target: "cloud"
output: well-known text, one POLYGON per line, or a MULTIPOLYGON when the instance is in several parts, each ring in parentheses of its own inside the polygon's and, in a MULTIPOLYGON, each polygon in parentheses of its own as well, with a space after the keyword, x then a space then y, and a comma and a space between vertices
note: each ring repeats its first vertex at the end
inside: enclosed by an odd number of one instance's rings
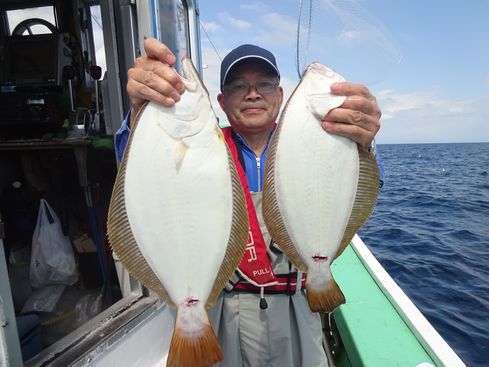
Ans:
POLYGON ((252 12, 257 13, 262 13, 267 12, 269 8, 264 4, 258 2, 254 2, 254 3, 241 4, 240 7, 241 10, 244 11, 252 12))
POLYGON ((489 127, 487 123, 489 119, 489 96, 471 100, 451 99, 444 96, 436 90, 421 91, 408 93, 397 93, 393 90, 384 90, 377 93, 377 99, 382 111, 382 128, 378 135, 378 141, 382 143, 422 143, 445 142, 468 142, 489 141, 489 127))
MULTIPOLYGON (((202 58, 205 62, 206 67, 203 71, 203 80, 209 93, 209 97, 215 112, 221 122, 226 122, 227 120, 226 116, 222 111, 217 101, 217 96, 220 92, 220 66, 221 60, 211 47, 203 44, 202 51, 202 58)), ((220 55, 225 55, 229 50, 219 50, 220 55)))
POLYGON ((208 22, 202 21, 200 22, 205 31, 209 33, 214 33, 219 31, 222 29, 221 25, 220 25, 215 22, 208 22))
POLYGON ((241 19, 238 19, 234 17, 228 12, 222 12, 220 13, 219 14, 219 18, 224 22, 228 24, 234 28, 241 30, 246 30, 252 27, 252 23, 246 21, 241 19))
POLYGON ((260 28, 254 41, 267 45, 281 46, 286 45, 291 45, 295 42, 297 29, 296 20, 288 16, 278 13, 272 12, 263 15, 260 17, 262 28, 260 28))
POLYGON ((445 116, 444 115, 455 113, 467 113, 472 112, 474 102, 470 101, 450 100, 438 95, 438 91, 423 91, 408 93, 397 93, 391 89, 378 92, 377 96, 378 100, 384 112, 384 119, 393 118, 401 113, 411 112, 415 111, 420 114, 445 116))

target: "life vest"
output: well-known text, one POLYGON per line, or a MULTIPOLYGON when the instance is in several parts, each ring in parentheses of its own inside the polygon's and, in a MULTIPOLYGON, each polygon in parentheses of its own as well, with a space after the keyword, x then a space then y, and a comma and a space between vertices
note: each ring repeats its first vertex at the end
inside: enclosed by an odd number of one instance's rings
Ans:
MULTIPOLYGON (((258 292, 274 293, 294 293, 296 288, 297 278, 297 273, 280 274, 278 275, 274 273, 273 267, 267 251, 267 245, 261 231, 259 222, 256 211, 249 189, 245 171, 239 158, 238 148, 231 128, 227 127, 222 130, 226 142, 231 154, 236 167, 245 196, 247 207, 250 226, 247 245, 245 252, 237 270, 240 276, 245 281, 239 280, 226 289, 239 291, 258 292)), ((303 287, 305 283, 305 275, 301 275, 301 283, 303 287)))

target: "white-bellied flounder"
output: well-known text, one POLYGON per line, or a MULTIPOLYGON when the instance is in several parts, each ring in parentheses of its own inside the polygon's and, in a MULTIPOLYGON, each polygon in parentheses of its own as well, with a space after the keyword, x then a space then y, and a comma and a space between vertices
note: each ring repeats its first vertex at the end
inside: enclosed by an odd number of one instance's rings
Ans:
POLYGON ((332 276, 330 269, 331 263, 345 248, 373 210, 379 189, 378 167, 374 156, 346 137, 330 134, 323 130, 321 122, 330 110, 341 105, 346 97, 331 94, 330 84, 345 80, 330 69, 318 63, 313 63, 307 69, 287 103, 281 116, 277 129, 271 141, 265 176, 263 206, 264 219, 271 235, 287 256, 300 270, 307 273, 306 292, 311 310, 318 312, 330 312, 346 300, 332 276))
POLYGON ((149 102, 137 117, 136 126, 132 129, 114 187, 109 210, 108 233, 111 246, 129 272, 145 286, 155 291, 166 303, 177 307, 177 316, 167 361, 167 366, 209 366, 223 359, 222 352, 205 310, 212 305, 241 260, 246 245, 248 230, 248 218, 244 194, 233 162, 219 127, 206 90, 190 60, 183 60, 185 91, 174 107, 166 108, 149 102))

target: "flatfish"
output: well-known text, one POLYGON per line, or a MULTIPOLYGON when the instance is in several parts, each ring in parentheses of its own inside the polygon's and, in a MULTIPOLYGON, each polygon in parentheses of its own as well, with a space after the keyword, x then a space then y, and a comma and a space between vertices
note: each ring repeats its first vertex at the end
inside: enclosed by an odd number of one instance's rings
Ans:
POLYGON ((330 268, 331 263, 345 248, 373 210, 379 189, 379 174, 375 157, 348 138, 327 133, 322 129, 321 122, 330 110, 344 103, 345 97, 331 94, 330 84, 345 80, 332 70, 318 63, 312 63, 306 70, 300 82, 289 99, 280 118, 277 129, 270 143, 263 193, 263 214, 266 225, 272 237, 294 265, 307 274, 306 293, 311 310, 317 312, 330 312, 346 300, 332 275, 330 268))
POLYGON ((184 59, 183 64, 185 91, 175 107, 167 108, 148 102, 137 117, 136 126, 132 129, 115 183, 109 208, 108 235, 111 246, 129 272, 146 287, 156 292, 166 303, 177 308, 177 315, 166 366, 209 366, 224 359, 215 333, 210 325, 206 309, 212 305, 238 265, 245 250, 249 226, 245 198, 234 163, 219 127, 206 90, 190 60, 184 59))

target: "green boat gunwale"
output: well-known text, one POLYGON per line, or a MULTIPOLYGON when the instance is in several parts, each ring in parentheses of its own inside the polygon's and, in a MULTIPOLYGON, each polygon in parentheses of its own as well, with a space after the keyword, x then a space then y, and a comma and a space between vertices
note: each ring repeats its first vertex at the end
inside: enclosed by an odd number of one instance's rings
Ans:
POLYGON ((389 361, 387 365, 404 365, 402 360, 403 356, 410 361, 408 365, 412 365, 413 361, 420 364, 424 361, 427 365, 448 366, 460 367, 466 365, 429 322, 377 260, 358 235, 356 234, 346 252, 333 263, 332 270, 334 275, 345 294, 348 303, 341 306, 333 313, 339 333, 344 343, 344 348, 352 365, 378 366, 382 357, 389 361), (400 351, 398 346, 386 337, 402 341, 403 345, 411 351, 407 353, 400 351), (362 296, 359 288, 370 283, 368 297, 362 296), (389 343, 397 347, 395 351, 391 353, 387 351, 389 343), (388 329, 395 329, 396 335, 387 334, 388 329), (386 342, 379 343, 379 335, 386 342), (402 336, 402 333, 411 335, 402 336))

